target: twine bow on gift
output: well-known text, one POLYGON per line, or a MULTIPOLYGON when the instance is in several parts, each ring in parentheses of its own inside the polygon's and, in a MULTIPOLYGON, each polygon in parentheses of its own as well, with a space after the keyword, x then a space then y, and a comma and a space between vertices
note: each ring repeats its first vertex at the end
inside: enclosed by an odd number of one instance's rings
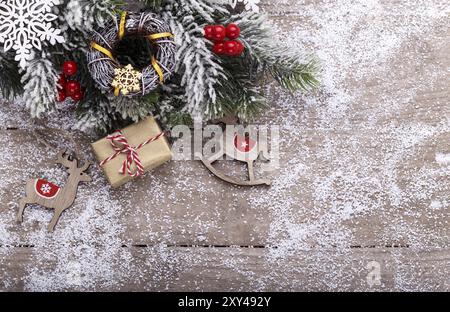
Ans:
POLYGON ((121 154, 126 154, 126 158, 123 163, 119 171, 120 174, 124 175, 128 173, 132 177, 137 177, 144 174, 144 168, 140 159, 137 151, 146 145, 151 143, 162 138, 165 134, 163 132, 158 135, 147 140, 139 145, 135 147, 131 146, 126 138, 120 129, 114 133, 106 138, 111 144, 115 152, 115 153, 106 159, 101 162, 100 165, 102 167, 117 157, 121 154), (135 173, 132 172, 131 167, 133 163, 135 163, 137 170, 135 173))

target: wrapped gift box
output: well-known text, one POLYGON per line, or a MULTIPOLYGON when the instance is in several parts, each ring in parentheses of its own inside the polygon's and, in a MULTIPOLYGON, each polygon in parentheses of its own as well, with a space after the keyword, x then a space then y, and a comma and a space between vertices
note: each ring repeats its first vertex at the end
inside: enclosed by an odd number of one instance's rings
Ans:
MULTIPOLYGON (((136 150, 145 172, 149 171, 171 160, 173 156, 169 145, 165 136, 161 137, 150 143, 136 150)), ((150 139, 159 136, 162 132, 154 118, 150 117, 140 122, 132 125, 126 128, 121 131, 127 142, 131 146, 135 148, 150 139)), ((102 166, 104 172, 108 180, 113 187, 117 188, 132 180, 134 177, 126 172, 123 174, 119 172, 127 158, 127 154, 125 151, 109 161, 102 166)), ((92 147, 96 156, 100 163, 106 160, 116 153, 110 139, 106 137, 92 144, 92 147)), ((136 163, 132 162, 130 169, 134 174, 137 170, 136 163)))

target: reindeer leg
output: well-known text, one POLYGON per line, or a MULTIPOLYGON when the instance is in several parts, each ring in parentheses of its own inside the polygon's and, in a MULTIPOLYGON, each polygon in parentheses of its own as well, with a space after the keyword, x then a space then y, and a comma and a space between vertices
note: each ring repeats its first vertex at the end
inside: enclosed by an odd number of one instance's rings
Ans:
POLYGON ((249 161, 247 162, 248 168, 249 177, 250 181, 254 181, 255 179, 253 164, 253 161, 249 161))
POLYGON ((51 232, 53 232, 56 225, 63 211, 64 210, 59 210, 55 209, 55 212, 53 217, 48 227, 48 231, 51 232))
POLYGON ((32 203, 28 201, 26 197, 25 197, 21 199, 19 205, 19 210, 16 219, 16 221, 21 223, 23 220, 23 216, 24 210, 27 204, 32 203))

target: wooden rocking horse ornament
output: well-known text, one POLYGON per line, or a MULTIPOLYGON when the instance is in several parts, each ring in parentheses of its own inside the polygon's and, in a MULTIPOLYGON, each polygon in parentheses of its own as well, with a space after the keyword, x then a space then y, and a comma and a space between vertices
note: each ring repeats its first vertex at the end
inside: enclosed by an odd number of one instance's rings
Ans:
POLYGON ((266 161, 270 160, 267 154, 267 142, 258 142, 249 137, 242 136, 236 133, 235 132, 233 140, 227 140, 224 133, 219 140, 219 150, 215 154, 208 158, 202 157, 201 158, 202 163, 207 167, 210 172, 222 180, 232 184, 243 186, 248 186, 271 185, 271 181, 267 179, 256 179, 254 172, 254 162, 260 158, 266 161), (213 163, 224 158, 225 155, 226 157, 247 163, 249 180, 242 180, 231 177, 217 170, 213 167, 213 163))
POLYGON ((90 182, 93 180, 85 172, 89 167, 91 163, 85 163, 82 167, 78 168, 78 163, 76 159, 70 160, 69 155, 63 151, 58 154, 57 163, 61 164, 68 169, 69 175, 67 182, 64 188, 61 188, 52 183, 42 179, 32 179, 27 182, 26 187, 26 196, 20 200, 19 209, 17 219, 18 223, 23 221, 23 213, 27 204, 37 204, 45 207, 49 209, 54 209, 55 211, 54 215, 48 227, 48 231, 52 232, 62 213, 73 204, 77 193, 78 186, 80 182, 90 182))

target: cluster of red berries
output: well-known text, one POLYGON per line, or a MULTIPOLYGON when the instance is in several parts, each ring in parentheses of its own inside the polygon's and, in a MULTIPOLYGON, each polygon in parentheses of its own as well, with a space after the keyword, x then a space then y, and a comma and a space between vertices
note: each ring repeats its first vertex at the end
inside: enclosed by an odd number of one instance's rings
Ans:
POLYGON ((58 88, 57 102, 64 102, 69 96, 76 102, 80 101, 84 97, 84 93, 79 82, 74 80, 67 80, 73 76, 77 73, 78 69, 77 63, 73 61, 65 61, 62 67, 62 72, 59 77, 57 84, 58 88))
POLYGON ((226 27, 222 25, 214 25, 216 26, 209 25, 204 28, 205 38, 209 40, 214 42, 213 52, 218 55, 224 55, 236 57, 241 55, 244 51, 244 45, 239 40, 235 40, 240 36, 241 29, 235 24, 230 24, 226 27), (231 39, 226 41, 226 38, 231 39))

